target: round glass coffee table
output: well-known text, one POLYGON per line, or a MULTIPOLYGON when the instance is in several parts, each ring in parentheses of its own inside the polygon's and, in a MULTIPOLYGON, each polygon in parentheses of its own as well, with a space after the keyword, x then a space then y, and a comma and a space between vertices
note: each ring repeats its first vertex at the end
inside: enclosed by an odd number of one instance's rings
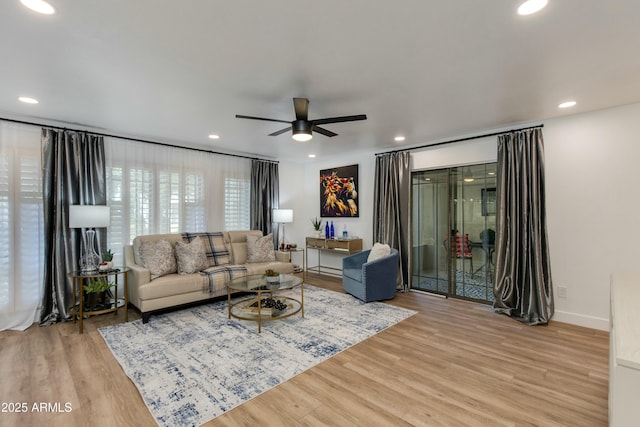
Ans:
POLYGON ((259 334, 261 331, 261 325, 263 321, 277 320, 289 317, 300 312, 304 318, 304 288, 303 280, 295 275, 287 274, 280 274, 277 282, 268 281, 265 275, 251 275, 234 279, 227 284, 228 298, 228 317, 252 321, 257 321, 259 334), (232 292, 246 292, 255 294, 254 296, 232 303, 231 298, 232 292), (287 296, 277 295, 281 291, 293 289, 300 287, 300 300, 287 296))

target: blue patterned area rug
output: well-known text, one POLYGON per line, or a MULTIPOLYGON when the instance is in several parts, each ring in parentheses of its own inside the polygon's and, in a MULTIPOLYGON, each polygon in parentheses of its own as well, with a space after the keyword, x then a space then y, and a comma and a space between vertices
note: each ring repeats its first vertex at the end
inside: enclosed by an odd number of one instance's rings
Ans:
MULTIPOLYGON (((100 328, 100 332, 124 371, 137 387, 155 420, 162 426, 195 426, 200 425, 247 401, 363 340, 413 315, 413 311, 381 303, 363 303, 349 295, 304 285, 305 317, 301 318, 300 313, 285 319, 266 322, 262 324, 262 333, 257 333, 257 322, 227 319, 227 302, 223 301, 157 316, 151 316, 149 323, 143 325, 141 320, 100 328)), ((291 296, 299 298, 299 290, 293 290, 291 296)))

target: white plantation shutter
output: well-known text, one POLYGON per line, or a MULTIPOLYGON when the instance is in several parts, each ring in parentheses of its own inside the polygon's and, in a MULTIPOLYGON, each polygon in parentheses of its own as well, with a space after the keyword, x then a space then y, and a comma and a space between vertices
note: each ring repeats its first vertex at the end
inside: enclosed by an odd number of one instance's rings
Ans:
POLYGON ((250 179, 226 178, 225 181, 225 230, 250 230, 250 179))
POLYGON ((136 236, 148 234, 208 231, 221 231, 231 229, 249 229, 250 176, 251 160, 241 158, 203 153, 198 151, 160 146, 134 141, 105 137, 105 151, 107 163, 108 203, 111 207, 111 226, 108 230, 108 247, 117 254, 116 263, 121 263, 122 246, 129 244, 136 236))
POLYGON ((36 320, 37 309, 42 296, 42 291, 44 248, 44 238, 40 140, 40 128, 36 127, 4 122, 0 122, 0 220, 2 224, 0 228, 0 330, 9 329, 24 330, 36 320))

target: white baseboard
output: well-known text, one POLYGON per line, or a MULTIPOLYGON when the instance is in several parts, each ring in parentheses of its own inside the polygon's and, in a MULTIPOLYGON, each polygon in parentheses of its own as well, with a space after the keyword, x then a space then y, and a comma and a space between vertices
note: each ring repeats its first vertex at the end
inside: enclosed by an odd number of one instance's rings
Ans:
POLYGON ((601 318, 566 312, 556 310, 551 320, 581 326, 600 330, 609 331, 609 320, 601 318))

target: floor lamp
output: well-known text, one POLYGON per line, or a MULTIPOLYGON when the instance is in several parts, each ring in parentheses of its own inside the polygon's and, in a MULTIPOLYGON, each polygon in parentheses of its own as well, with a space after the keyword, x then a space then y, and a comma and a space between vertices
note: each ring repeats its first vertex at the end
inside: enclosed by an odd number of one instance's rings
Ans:
POLYGON ((285 223, 291 223, 293 220, 293 211, 290 209, 273 209, 273 222, 280 224, 282 224, 283 232, 282 237, 281 250, 285 250, 285 223))
POLYGON ((102 257, 96 252, 95 239, 95 232, 94 228, 108 227, 110 224, 110 209, 108 206, 94 205, 69 205, 69 228, 81 228, 86 230, 83 236, 83 241, 84 251, 80 259, 80 270, 83 272, 92 272, 97 271, 102 257))

